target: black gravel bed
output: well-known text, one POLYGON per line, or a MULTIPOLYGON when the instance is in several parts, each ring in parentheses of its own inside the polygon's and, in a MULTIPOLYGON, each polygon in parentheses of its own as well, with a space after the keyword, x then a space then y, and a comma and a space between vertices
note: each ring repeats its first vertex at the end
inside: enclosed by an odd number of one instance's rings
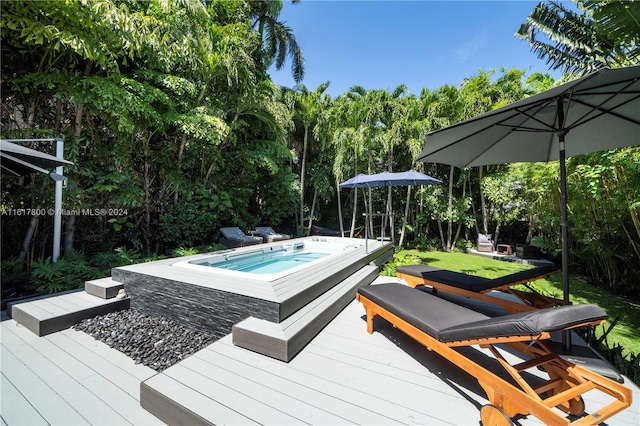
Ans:
POLYGON ((173 320, 158 316, 150 316, 128 309, 83 320, 72 327, 76 330, 84 332, 132 358, 136 364, 142 364, 158 371, 162 371, 214 342, 218 337, 192 330, 185 327, 173 320))

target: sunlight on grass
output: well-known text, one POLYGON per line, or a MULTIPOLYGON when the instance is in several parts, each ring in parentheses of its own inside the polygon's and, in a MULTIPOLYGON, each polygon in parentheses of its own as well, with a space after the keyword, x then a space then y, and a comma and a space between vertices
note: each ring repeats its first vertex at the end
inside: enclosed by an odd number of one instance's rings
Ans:
MULTIPOLYGON (((615 318, 619 318, 618 322, 614 328, 607 337, 609 344, 617 343, 625 348, 624 355, 640 353, 640 306, 624 300, 575 278, 571 276, 569 281, 570 291, 570 299, 573 304, 580 304, 591 303, 599 305, 607 312, 609 319, 605 324, 596 330, 596 335, 601 336, 615 318)), ((530 268, 531 266, 462 253, 432 252, 423 252, 415 250, 403 250, 395 255, 395 260, 393 264, 401 265, 410 264, 428 264, 432 266, 487 278, 495 278, 530 268)), ((543 294, 562 299, 562 274, 558 274, 533 282, 533 287, 543 294)), ((391 266, 385 270, 385 275, 395 275, 395 266, 391 266)))

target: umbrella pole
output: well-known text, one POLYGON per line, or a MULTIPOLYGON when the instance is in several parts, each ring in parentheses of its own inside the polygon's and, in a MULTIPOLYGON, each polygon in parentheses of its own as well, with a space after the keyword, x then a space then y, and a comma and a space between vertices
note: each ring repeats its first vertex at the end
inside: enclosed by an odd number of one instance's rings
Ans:
MULTIPOLYGON (((562 254, 563 298, 563 304, 566 305, 570 304, 569 295, 569 275, 568 266, 569 260, 568 231, 567 197, 566 174, 565 131, 558 132, 559 140, 560 185, 561 187, 561 224, 562 254)), ((569 330, 563 330, 562 337, 563 348, 566 352, 571 350, 571 336, 569 330)))

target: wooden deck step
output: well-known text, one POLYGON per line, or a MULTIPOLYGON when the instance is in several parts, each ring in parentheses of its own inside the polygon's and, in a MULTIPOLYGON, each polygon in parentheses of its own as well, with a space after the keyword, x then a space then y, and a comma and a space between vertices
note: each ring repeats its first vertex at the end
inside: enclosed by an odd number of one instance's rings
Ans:
POLYGON ((276 323, 252 317, 250 317, 232 327, 233 344, 283 361, 288 362, 309 342, 346 306, 354 299, 357 288, 372 283, 378 275, 378 267, 374 265, 367 265, 324 293, 282 322, 276 323))
POLYGON ((122 283, 115 281, 110 277, 98 279, 85 282, 85 291, 89 294, 103 299, 107 299, 114 298, 118 294, 119 290, 124 288, 124 285, 122 283))
POLYGON ((42 336, 63 330, 84 319, 129 308, 129 298, 119 299, 114 298, 104 299, 89 294, 82 290, 74 290, 69 292, 36 298, 9 304, 7 310, 10 317, 37 335, 42 336))

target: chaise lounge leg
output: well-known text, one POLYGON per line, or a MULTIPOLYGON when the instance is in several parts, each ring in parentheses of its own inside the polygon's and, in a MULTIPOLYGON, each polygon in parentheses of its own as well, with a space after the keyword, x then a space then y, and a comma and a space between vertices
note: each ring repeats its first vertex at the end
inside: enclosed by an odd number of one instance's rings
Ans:
POLYGON ((366 312, 367 322, 367 333, 372 334, 374 330, 373 323, 373 319, 375 316, 375 314, 372 309, 368 308, 365 308, 366 312))

